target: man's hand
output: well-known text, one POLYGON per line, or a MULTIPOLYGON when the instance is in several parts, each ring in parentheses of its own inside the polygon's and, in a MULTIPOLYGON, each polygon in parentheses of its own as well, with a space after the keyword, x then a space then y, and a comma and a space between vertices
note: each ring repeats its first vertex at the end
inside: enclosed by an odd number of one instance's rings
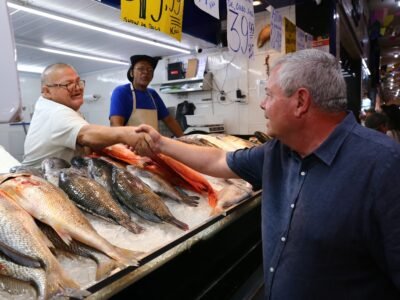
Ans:
POLYGON ((141 125, 134 130, 141 135, 141 137, 137 143, 135 147, 135 151, 140 155, 148 156, 150 157, 155 154, 153 153, 157 153, 161 152, 161 145, 162 137, 155 129, 150 126, 146 125, 141 125))

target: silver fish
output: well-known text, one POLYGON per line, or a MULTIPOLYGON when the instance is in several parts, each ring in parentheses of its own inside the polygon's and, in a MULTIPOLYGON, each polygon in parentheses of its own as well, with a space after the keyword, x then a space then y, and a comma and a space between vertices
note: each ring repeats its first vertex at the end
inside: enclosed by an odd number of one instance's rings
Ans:
POLYGON ((156 193, 162 196, 165 196, 169 198, 178 202, 187 204, 187 205, 196 207, 198 204, 199 196, 190 196, 185 194, 181 191, 175 188, 175 187, 158 175, 149 171, 130 165, 128 165, 127 170, 132 174, 138 177, 146 184, 156 193))
POLYGON ((111 196, 104 187, 92 179, 85 177, 79 175, 69 169, 65 169, 60 172, 59 183, 59 187, 68 195, 70 199, 74 201, 78 207, 104 219, 107 221, 119 224, 135 234, 142 232, 144 228, 132 221, 130 217, 111 196))
MULTIPOLYGON (((20 205, 33 216, 37 219, 51 226, 68 245, 72 239, 74 239, 101 251, 116 260, 125 265, 138 265, 136 252, 116 247, 98 234, 83 214, 73 203, 62 190, 42 179, 32 175, 24 175, 19 177, 9 178, 1 184, 1 188, 5 191, 20 205)), ((5 178, 0 176, 0 180, 5 178)))
POLYGON ((161 222, 169 223, 183 230, 188 230, 188 225, 180 221, 174 217, 160 197, 151 191, 151 189, 138 178, 129 173, 126 169, 113 167, 112 174, 113 186, 113 190, 118 197, 120 201, 134 212, 147 220, 160 223, 161 222))

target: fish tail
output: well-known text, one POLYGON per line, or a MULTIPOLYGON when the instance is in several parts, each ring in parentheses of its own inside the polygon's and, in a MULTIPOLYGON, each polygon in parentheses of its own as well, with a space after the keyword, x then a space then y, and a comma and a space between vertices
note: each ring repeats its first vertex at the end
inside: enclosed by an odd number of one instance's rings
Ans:
POLYGON ((47 282, 47 289, 48 293, 45 299, 51 298, 56 295, 61 295, 81 299, 91 294, 86 290, 81 290, 79 285, 75 281, 68 277, 60 267, 56 272, 48 271, 47 274, 48 281, 47 282))
POLYGON ((139 266, 139 261, 138 263, 139 258, 143 256, 145 254, 142 252, 129 250, 123 248, 115 247, 117 254, 113 258, 117 260, 117 261, 125 266, 139 266))
POLYGON ((198 206, 200 197, 196 196, 182 195, 182 202, 190 206, 196 207, 198 206))
POLYGON ((119 224, 131 232, 135 234, 138 234, 144 231, 144 228, 138 224, 130 220, 119 220, 118 223, 119 224))
POLYGON ((214 208, 216 207, 218 200, 217 195, 214 190, 209 190, 208 193, 208 202, 211 207, 214 208))
POLYGON ((171 217, 164 221, 171 224, 185 231, 189 230, 189 226, 185 223, 184 223, 173 217, 171 217))
POLYGON ((117 263, 118 262, 113 259, 107 258, 106 260, 98 261, 97 263, 96 276, 96 280, 99 280, 104 278, 113 270, 118 267, 124 267, 117 263))

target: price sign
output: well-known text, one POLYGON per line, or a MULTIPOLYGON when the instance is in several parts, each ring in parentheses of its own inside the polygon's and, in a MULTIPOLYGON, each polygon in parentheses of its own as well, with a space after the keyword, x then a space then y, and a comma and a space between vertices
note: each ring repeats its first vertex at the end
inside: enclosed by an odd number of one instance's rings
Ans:
POLYGON ((182 24, 184 0, 121 0, 121 18, 123 21, 165 33, 180 41, 182 33, 182 24))
POLYGON ((271 21, 271 37, 270 42, 271 48, 281 52, 282 48, 282 25, 283 19, 281 15, 274 9, 272 12, 271 21))
POLYGON ((301 50, 306 49, 306 39, 305 41, 306 36, 304 31, 299 28, 296 28, 296 51, 297 51, 301 50))
POLYGON ((254 32, 255 30, 253 0, 227 0, 227 36, 229 51, 240 54, 250 58, 254 57, 254 32))
POLYGON ((195 5, 204 11, 217 19, 219 19, 219 0, 194 0, 195 5))
POLYGON ((284 18, 285 28, 285 43, 286 53, 295 52, 296 50, 296 25, 294 24, 286 18, 284 18))

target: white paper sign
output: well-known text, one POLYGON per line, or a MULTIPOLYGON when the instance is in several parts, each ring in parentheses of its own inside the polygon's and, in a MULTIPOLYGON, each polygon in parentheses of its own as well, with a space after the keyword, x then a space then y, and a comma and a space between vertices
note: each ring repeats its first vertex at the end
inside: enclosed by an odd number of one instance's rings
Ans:
POLYGON ((305 35, 306 33, 301 29, 297 27, 296 28, 296 51, 297 51, 301 50, 306 49, 306 44, 305 35))
POLYGON ((227 37, 229 50, 234 53, 240 54, 250 58, 254 58, 254 36, 255 26, 253 2, 252 0, 227 0, 227 37))
POLYGON ((281 15, 274 9, 273 8, 271 19, 271 38, 270 42, 271 48, 276 50, 280 52, 282 51, 282 35, 283 19, 281 15))
POLYGON ((194 0, 195 5, 199 8, 217 19, 219 19, 219 0, 194 0))

